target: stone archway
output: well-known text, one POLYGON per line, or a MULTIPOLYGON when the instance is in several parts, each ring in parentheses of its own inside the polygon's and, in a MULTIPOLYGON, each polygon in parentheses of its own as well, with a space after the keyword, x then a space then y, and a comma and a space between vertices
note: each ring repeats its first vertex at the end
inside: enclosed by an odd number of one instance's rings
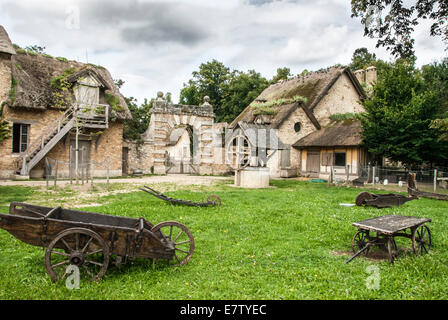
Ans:
POLYGON ((174 130, 181 128, 186 128, 190 131, 193 142, 191 165, 198 174, 212 174, 213 154, 212 144, 213 138, 212 131, 215 115, 213 112, 213 108, 209 103, 209 97, 204 97, 204 103, 200 106, 173 104, 169 103, 163 99, 163 94, 159 92, 157 98, 151 111, 151 118, 148 130, 143 136, 153 145, 152 151, 154 167, 154 173, 159 174, 166 174, 170 166, 169 159, 170 148, 172 147, 170 137, 174 130))

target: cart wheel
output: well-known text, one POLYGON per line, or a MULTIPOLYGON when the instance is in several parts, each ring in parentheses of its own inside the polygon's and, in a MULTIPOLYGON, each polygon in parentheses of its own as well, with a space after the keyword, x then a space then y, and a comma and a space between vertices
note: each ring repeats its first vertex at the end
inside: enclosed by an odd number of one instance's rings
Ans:
POLYGON ((45 255, 45 267, 54 282, 63 279, 67 274, 67 270, 70 264, 79 268, 80 274, 85 272, 92 281, 97 281, 104 275, 107 269, 109 261, 109 249, 101 236, 91 230, 83 228, 71 228, 59 233, 48 246, 45 255))
POLYGON ((221 206, 221 199, 216 195, 211 195, 207 198, 207 202, 214 202, 217 207, 221 206))
POLYGON ((393 237, 389 237, 387 241, 387 247, 388 255, 388 259, 390 263, 393 263, 396 256, 398 256, 398 248, 394 238, 393 237))
MULTIPOLYGON (((362 249, 366 246, 369 240, 369 231, 362 230, 358 230, 352 240, 351 245, 352 248, 354 253, 356 253, 362 249)), ((362 255, 367 256, 368 252, 369 252, 370 248, 367 248, 362 254, 362 255)))
POLYGON ((190 231, 184 225, 174 221, 166 221, 158 224, 151 229, 151 232, 156 233, 160 232, 163 238, 164 244, 168 246, 173 248, 174 253, 173 258, 169 260, 170 263, 174 261, 174 265, 183 265, 189 262, 193 253, 195 246, 193 237, 190 231))
POLYGON ((356 198, 355 202, 357 206, 361 206, 366 205, 366 200, 370 200, 374 198, 372 194, 368 192, 364 191, 366 192, 360 192, 356 198))
POLYGON ((412 244, 414 252, 416 255, 420 255, 424 253, 428 253, 432 246, 432 238, 430 230, 428 226, 424 225, 423 225, 414 230, 412 237, 412 244))

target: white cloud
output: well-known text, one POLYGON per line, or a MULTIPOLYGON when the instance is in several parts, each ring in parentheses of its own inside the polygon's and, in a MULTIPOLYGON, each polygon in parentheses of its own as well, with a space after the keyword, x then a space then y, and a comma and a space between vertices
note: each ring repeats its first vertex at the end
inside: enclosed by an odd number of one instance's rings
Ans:
MULTIPOLYGON (((304 69, 314 70, 339 63, 349 64, 354 49, 365 46, 380 58, 390 60, 388 53, 384 48, 375 49, 376 40, 363 37, 363 28, 359 20, 350 18, 350 2, 345 0, 237 0, 225 1, 191 0, 187 1, 115 0, 49 0, 43 1, 21 0, 4 0, 0 5, 0 20, 9 33, 12 41, 23 46, 34 44, 45 46, 48 53, 85 62, 88 56, 89 62, 102 65, 108 68, 114 78, 121 78, 126 81, 122 89, 124 95, 137 97, 141 102, 144 97, 153 98, 157 91, 171 92, 175 101, 184 82, 191 78, 191 72, 197 69, 201 63, 215 58, 231 68, 242 70, 254 69, 266 77, 272 77, 278 67, 289 67, 294 74, 299 73, 304 69), (67 27, 68 8, 79 8, 79 29, 67 27)), ((428 63, 445 55, 441 40, 429 37, 428 24, 423 24, 416 29, 416 51, 418 64, 428 63)))

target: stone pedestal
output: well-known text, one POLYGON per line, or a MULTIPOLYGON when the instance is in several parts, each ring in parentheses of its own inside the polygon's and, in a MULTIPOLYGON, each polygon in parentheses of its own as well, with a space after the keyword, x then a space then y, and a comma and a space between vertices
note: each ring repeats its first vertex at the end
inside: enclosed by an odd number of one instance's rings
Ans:
POLYGON ((269 187, 269 168, 265 167, 248 167, 244 169, 235 172, 235 186, 246 188, 265 188, 269 187))

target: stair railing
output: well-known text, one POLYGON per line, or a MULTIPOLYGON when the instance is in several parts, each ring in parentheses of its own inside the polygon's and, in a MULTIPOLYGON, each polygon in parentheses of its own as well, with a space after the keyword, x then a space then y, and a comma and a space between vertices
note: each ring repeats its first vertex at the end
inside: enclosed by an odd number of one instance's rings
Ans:
MULTIPOLYGON (((48 126, 40 136, 33 141, 21 155, 22 159, 21 168, 21 173, 26 172, 27 161, 30 156, 39 146, 43 149, 46 140, 56 129, 58 133, 62 128, 62 123, 72 115, 73 115, 74 109, 75 108, 71 107, 66 110, 62 115, 48 126)), ((20 169, 20 162, 19 167, 20 169)))

